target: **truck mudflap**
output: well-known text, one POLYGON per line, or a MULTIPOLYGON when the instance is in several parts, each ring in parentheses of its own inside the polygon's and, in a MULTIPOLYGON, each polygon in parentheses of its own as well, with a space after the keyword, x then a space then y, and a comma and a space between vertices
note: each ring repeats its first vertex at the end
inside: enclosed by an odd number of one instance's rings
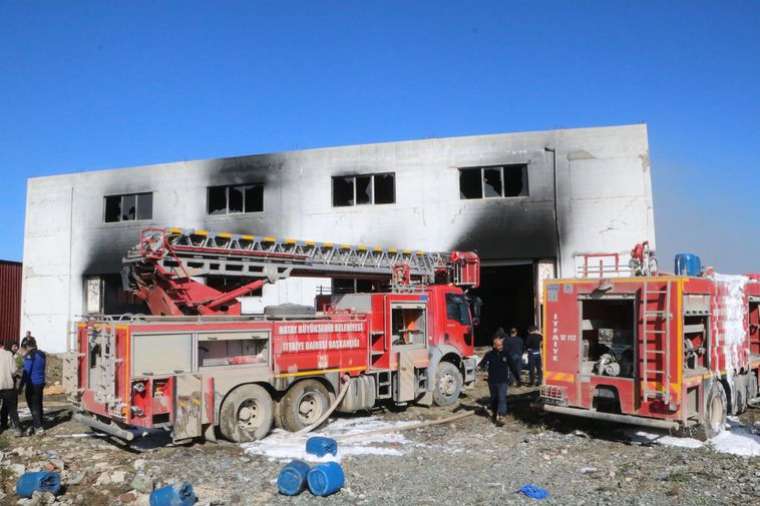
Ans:
POLYGON ((125 441, 130 442, 140 435, 136 430, 130 430, 122 428, 113 423, 105 423, 93 417, 80 412, 73 414, 72 419, 95 430, 115 437, 125 441))
POLYGON ((676 430, 681 427, 679 423, 675 421, 642 417, 629 415, 601 412, 583 409, 544 403, 542 407, 545 411, 558 414, 601 420, 625 424, 643 426, 653 428, 669 430, 676 430))
POLYGON ((462 360, 463 369, 464 373, 464 385, 469 385, 473 384, 476 378, 477 358, 475 357, 469 357, 462 360))

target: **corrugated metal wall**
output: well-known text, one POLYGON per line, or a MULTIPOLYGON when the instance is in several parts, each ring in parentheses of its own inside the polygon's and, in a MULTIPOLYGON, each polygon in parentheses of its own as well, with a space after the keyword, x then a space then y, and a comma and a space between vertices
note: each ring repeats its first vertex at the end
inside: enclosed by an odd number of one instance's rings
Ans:
POLYGON ((18 342, 20 335, 20 315, 22 272, 22 264, 17 262, 4 261, 0 260, 0 341, 7 343, 18 342))

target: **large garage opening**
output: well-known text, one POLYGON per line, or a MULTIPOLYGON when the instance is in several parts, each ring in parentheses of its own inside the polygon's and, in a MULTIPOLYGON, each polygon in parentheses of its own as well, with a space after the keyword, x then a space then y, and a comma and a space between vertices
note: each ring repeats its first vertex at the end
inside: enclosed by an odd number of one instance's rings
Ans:
POLYGON ((532 263, 522 265, 490 266, 481 266, 481 284, 478 289, 472 291, 472 295, 480 297, 482 301, 480 324, 476 331, 476 346, 489 345, 493 333, 501 326, 507 333, 511 327, 517 327, 521 335, 525 333, 526 329, 535 323, 535 311, 534 304, 535 296, 534 267, 532 263))

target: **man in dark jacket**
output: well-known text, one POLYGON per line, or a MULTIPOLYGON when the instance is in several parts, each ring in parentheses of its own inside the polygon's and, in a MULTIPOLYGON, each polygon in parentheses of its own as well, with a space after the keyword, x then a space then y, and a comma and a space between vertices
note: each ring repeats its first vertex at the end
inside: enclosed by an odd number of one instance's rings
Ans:
POLYGON ((481 369, 486 369, 488 374, 487 382, 488 381, 490 397, 490 404, 492 412, 492 417, 497 423, 501 423, 503 417, 507 412, 508 356, 504 353, 502 337, 497 332, 492 339, 492 350, 486 353, 478 366, 481 369))
POLYGON ((37 349, 37 344, 35 338, 29 335, 22 340, 21 349, 24 356, 23 372, 22 376, 21 387, 25 388, 26 400, 32 415, 33 426, 30 433, 43 434, 44 430, 42 422, 43 418, 43 391, 45 384, 45 378, 46 358, 45 353, 37 349))
MULTIPOLYGON (((521 375, 523 347, 523 341, 520 337, 516 328, 511 328, 509 336, 505 337, 504 348, 509 360, 509 366, 512 376, 518 387, 522 385, 521 375)), ((510 380, 510 386, 512 383, 510 380)))
POLYGON ((542 379, 542 363, 541 359, 542 341, 542 336, 535 325, 528 328, 529 333, 526 339, 526 346, 528 354, 528 365, 531 385, 540 386, 542 379))

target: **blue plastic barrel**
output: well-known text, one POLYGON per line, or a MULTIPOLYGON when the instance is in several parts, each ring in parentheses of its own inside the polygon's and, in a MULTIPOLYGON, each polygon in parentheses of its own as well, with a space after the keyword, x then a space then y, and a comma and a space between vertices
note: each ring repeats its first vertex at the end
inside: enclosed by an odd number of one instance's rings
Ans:
POLYGON ((700 257, 694 254, 688 253, 680 253, 675 255, 675 271, 676 275, 696 277, 702 275, 702 266, 700 257))
POLYGON ((57 496, 61 488, 61 478, 59 472, 53 472, 42 471, 38 472, 26 472, 19 477, 16 484, 16 494, 21 497, 30 499, 35 491, 50 492, 57 496))
POLYGON ((317 436, 313 436, 308 439, 306 443, 306 452, 320 457, 328 454, 337 455, 337 442, 332 438, 317 436))
POLYGON ((150 506, 191 506, 196 503, 198 499, 194 492, 191 484, 187 482, 182 482, 175 485, 170 485, 154 490, 150 496, 150 506))
POLYGON ((282 468, 277 479, 277 484, 279 492, 284 495, 293 496, 298 494, 305 490, 307 483, 307 475, 310 470, 310 466, 304 462, 299 460, 293 460, 282 468))
POLYGON ((311 493, 317 496, 328 496, 340 490, 343 486, 345 482, 345 476, 342 467, 337 462, 327 462, 316 466, 310 470, 307 476, 308 485, 311 493))

